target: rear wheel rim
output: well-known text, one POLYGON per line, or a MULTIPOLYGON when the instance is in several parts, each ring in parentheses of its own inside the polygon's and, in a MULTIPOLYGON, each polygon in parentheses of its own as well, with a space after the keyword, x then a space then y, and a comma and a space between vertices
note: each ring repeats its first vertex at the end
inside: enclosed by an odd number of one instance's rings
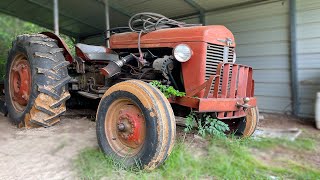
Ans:
POLYGON ((125 157, 132 157, 138 154, 142 147, 144 143, 146 134, 146 126, 145 119, 141 110, 132 100, 126 98, 116 99, 109 107, 105 119, 105 127, 106 137, 109 143, 111 148, 120 156, 125 157))
POLYGON ((15 110, 19 112, 23 112, 26 108, 30 97, 31 85, 31 70, 30 65, 25 55, 21 53, 18 53, 14 58, 11 65, 9 75, 9 92, 11 101, 15 110))

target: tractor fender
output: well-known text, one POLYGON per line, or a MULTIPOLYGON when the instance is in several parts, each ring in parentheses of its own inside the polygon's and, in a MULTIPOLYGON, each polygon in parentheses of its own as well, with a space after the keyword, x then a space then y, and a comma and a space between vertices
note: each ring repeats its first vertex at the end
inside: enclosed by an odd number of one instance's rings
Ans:
POLYGON ((70 51, 70 50, 64 40, 59 36, 51 32, 42 32, 39 34, 43 34, 53 39, 57 40, 58 47, 63 49, 63 54, 66 60, 70 62, 71 64, 73 61, 73 57, 70 51))

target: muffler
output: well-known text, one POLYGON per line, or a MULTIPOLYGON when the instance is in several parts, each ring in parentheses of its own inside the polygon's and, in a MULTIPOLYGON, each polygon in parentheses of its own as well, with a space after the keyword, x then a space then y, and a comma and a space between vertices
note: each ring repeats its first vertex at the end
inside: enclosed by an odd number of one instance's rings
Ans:
POLYGON ((110 61, 108 65, 103 68, 100 69, 100 72, 105 76, 108 78, 110 78, 120 73, 121 71, 121 67, 125 64, 134 59, 135 59, 134 55, 130 54, 118 60, 114 61, 110 61))

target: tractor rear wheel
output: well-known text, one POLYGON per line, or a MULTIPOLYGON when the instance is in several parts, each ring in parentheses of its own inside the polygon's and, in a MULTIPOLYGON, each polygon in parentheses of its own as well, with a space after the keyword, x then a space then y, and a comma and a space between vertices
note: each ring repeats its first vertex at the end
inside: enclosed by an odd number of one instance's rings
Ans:
POLYGON ((106 91, 100 102, 97 113, 97 136, 99 145, 104 153, 123 163, 127 167, 137 167, 140 169, 153 169, 162 164, 169 155, 174 145, 176 130, 175 118, 170 103, 159 90, 144 82, 136 80, 131 80, 116 84, 106 91))
POLYGON ((59 116, 66 111, 65 101, 70 97, 66 85, 70 79, 68 75, 67 68, 68 63, 65 59, 62 53, 63 49, 59 48, 55 40, 41 34, 34 34, 32 35, 24 35, 18 36, 16 40, 12 43, 12 48, 9 52, 6 69, 5 94, 6 94, 5 99, 9 115, 11 120, 20 127, 24 126, 28 128, 43 126, 48 127, 60 121, 59 116))
POLYGON ((255 107, 247 110, 247 114, 246 117, 240 119, 239 122, 238 128, 235 131, 235 135, 242 137, 249 137, 253 134, 256 129, 259 119, 259 112, 257 107, 255 107))

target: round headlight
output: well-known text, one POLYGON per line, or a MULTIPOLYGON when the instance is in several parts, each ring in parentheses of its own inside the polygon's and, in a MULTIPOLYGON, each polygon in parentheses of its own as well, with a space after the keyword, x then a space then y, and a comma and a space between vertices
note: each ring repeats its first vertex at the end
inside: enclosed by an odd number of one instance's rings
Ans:
POLYGON ((192 55, 192 51, 190 47, 188 45, 184 44, 181 44, 177 45, 174 49, 174 50, 173 54, 176 60, 180 62, 186 62, 190 59, 192 55))
POLYGON ((234 50, 233 57, 233 63, 237 62, 236 61, 236 52, 234 50))

